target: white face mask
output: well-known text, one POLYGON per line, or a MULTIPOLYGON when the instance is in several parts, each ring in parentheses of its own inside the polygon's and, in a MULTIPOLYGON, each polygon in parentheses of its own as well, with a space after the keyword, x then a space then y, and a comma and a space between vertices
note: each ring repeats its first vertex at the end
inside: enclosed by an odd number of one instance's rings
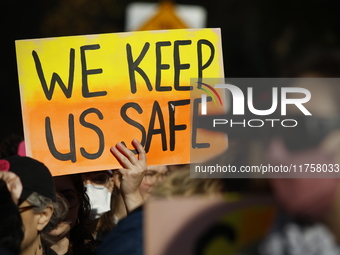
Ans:
POLYGON ((95 220, 93 219, 97 219, 106 212, 110 211, 111 209, 110 204, 111 206, 111 194, 107 188, 105 187, 99 186, 95 186, 91 184, 87 184, 85 185, 86 189, 86 194, 88 195, 90 202, 91 207, 90 214, 90 219, 95 220))

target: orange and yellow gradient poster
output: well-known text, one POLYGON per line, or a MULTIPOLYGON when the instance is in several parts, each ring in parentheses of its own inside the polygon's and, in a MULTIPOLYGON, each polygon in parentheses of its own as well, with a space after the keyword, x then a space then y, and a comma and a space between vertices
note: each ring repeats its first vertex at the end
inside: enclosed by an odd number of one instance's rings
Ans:
MULTIPOLYGON (((24 130, 27 155, 39 160, 48 166, 53 175, 60 175, 99 170, 119 168, 119 164, 110 152, 110 147, 123 140, 129 149, 133 149, 131 142, 134 137, 141 142, 146 149, 149 165, 190 163, 191 118, 190 113, 190 92, 193 88, 190 84, 190 78, 205 77, 224 77, 220 29, 183 29, 178 30, 132 32, 36 39, 16 41, 16 48, 24 130)), ((220 148, 227 147, 227 139, 221 140, 220 148)), ((203 154, 216 153, 213 147, 203 154)))

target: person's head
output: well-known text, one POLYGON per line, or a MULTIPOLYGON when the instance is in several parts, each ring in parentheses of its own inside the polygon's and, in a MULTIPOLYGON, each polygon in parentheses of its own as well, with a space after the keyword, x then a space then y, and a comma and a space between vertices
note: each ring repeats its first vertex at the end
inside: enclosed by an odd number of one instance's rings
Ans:
POLYGON ((19 201, 18 208, 22 218, 24 233, 24 238, 21 244, 21 250, 33 249, 31 247, 41 247, 41 242, 46 243, 50 243, 47 236, 50 231, 55 228, 60 221, 60 218, 63 213, 56 204, 56 194, 53 179, 47 167, 37 160, 27 157, 14 156, 1 160, 7 163, 2 165, 7 167, 7 171, 14 172, 21 180, 23 188, 19 201))
POLYGON ((57 194, 61 196, 66 203, 65 207, 68 213, 59 225, 54 229, 50 233, 50 235, 60 238, 64 237, 70 234, 71 229, 76 225, 85 224, 88 217, 90 208, 88 198, 85 193, 85 191, 81 176, 80 174, 75 174, 71 175, 58 176, 54 177, 54 181, 57 194))
POLYGON ((50 230, 56 227, 59 222, 59 218, 56 219, 52 218, 54 210, 56 206, 55 201, 50 198, 45 197, 36 192, 34 192, 18 206, 21 215, 24 227, 24 239, 21 246, 21 250, 25 250, 32 246, 37 244, 41 245, 38 238, 41 234, 41 241, 46 244, 49 244, 48 238, 46 236, 50 230))
MULTIPOLYGON (((89 222, 90 205, 89 200, 86 194, 81 174, 71 174, 73 175, 55 176, 54 180, 57 194, 64 203, 65 211, 68 212, 56 228, 49 233, 50 238, 55 242, 57 247, 61 243, 63 243, 63 239, 68 239, 70 243, 69 247, 72 247, 70 251, 71 254, 84 254, 87 249, 91 250, 94 249, 93 244, 91 239, 91 235, 87 229, 87 225, 89 222)), ((54 245, 51 249, 55 249, 54 245)))
POLYGON ((150 195, 150 191, 153 185, 164 180, 169 174, 169 170, 167 166, 165 165, 158 165, 156 166, 148 166, 147 169, 140 186, 140 192, 144 200, 148 199, 150 195))
POLYGON ((99 171, 86 173, 82 174, 83 181, 86 189, 86 193, 89 198, 90 203, 91 207, 90 215, 90 219, 94 220, 97 219, 105 213, 111 210, 111 196, 113 191, 114 185, 112 177, 112 171, 108 170, 106 171, 99 171))

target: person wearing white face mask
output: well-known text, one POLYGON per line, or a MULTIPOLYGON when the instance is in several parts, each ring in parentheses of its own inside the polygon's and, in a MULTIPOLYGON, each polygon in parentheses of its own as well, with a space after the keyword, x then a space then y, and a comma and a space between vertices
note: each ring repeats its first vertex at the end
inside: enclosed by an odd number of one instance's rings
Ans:
POLYGON ((84 184, 85 184, 86 192, 90 200, 91 207, 90 218, 93 220, 97 219, 105 213, 111 210, 111 197, 113 189, 112 175, 112 171, 98 171, 100 172, 95 172, 83 174, 84 184))
POLYGON ((90 215, 93 220, 88 229, 96 240, 100 242, 106 234, 107 234, 115 227, 119 220, 125 217, 131 212, 143 204, 144 201, 139 189, 141 183, 146 170, 146 154, 142 146, 138 141, 134 139, 131 144, 138 150, 138 158, 121 143, 116 144, 115 146, 111 147, 111 152, 121 165, 122 168, 114 170, 90 172, 82 174, 84 185, 87 190, 86 192, 89 197, 91 207, 91 211, 90 215), (131 163, 122 163, 122 158, 128 157, 131 163))
MULTIPOLYGON (((111 200, 114 184, 112 178, 112 171, 109 170, 107 171, 89 172, 89 173, 82 174, 82 176, 86 190, 86 193, 89 198, 90 203, 91 207, 89 218, 93 221, 90 227, 90 230, 94 238, 100 238, 97 236, 100 231, 101 225, 101 217, 106 213, 112 214, 111 209, 111 200)), ((114 226, 112 223, 110 227, 114 226)))

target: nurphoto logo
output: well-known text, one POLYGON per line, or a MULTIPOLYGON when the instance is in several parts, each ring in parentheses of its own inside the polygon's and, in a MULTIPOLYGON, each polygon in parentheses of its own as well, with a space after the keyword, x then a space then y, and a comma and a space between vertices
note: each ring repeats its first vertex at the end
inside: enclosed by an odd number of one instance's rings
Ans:
POLYGON ((280 108, 280 116, 287 116, 287 106, 290 105, 297 107, 303 115, 308 116, 312 115, 304 105, 306 103, 311 99, 311 94, 309 90, 301 87, 272 87, 271 96, 272 102, 270 108, 266 109, 257 109, 254 105, 253 87, 247 87, 246 94, 245 96, 243 92, 238 86, 230 84, 216 84, 212 86, 202 82, 198 82, 198 88, 206 92, 206 93, 201 94, 201 115, 207 115, 208 101, 212 101, 216 104, 218 101, 222 106, 222 100, 216 89, 225 89, 230 93, 232 102, 232 116, 240 116, 245 115, 245 108, 247 105, 247 110, 252 114, 258 116, 266 116, 266 118, 259 118, 245 119, 236 121, 232 119, 220 118, 213 119, 213 127, 220 125, 227 125, 231 127, 237 126, 250 127, 262 127, 267 123, 273 127, 279 123, 280 123, 282 127, 295 127, 298 123, 296 119, 288 119, 270 118, 270 116, 277 111, 278 107, 280 108), (299 96, 299 98, 289 98, 288 94, 294 94, 299 96))

